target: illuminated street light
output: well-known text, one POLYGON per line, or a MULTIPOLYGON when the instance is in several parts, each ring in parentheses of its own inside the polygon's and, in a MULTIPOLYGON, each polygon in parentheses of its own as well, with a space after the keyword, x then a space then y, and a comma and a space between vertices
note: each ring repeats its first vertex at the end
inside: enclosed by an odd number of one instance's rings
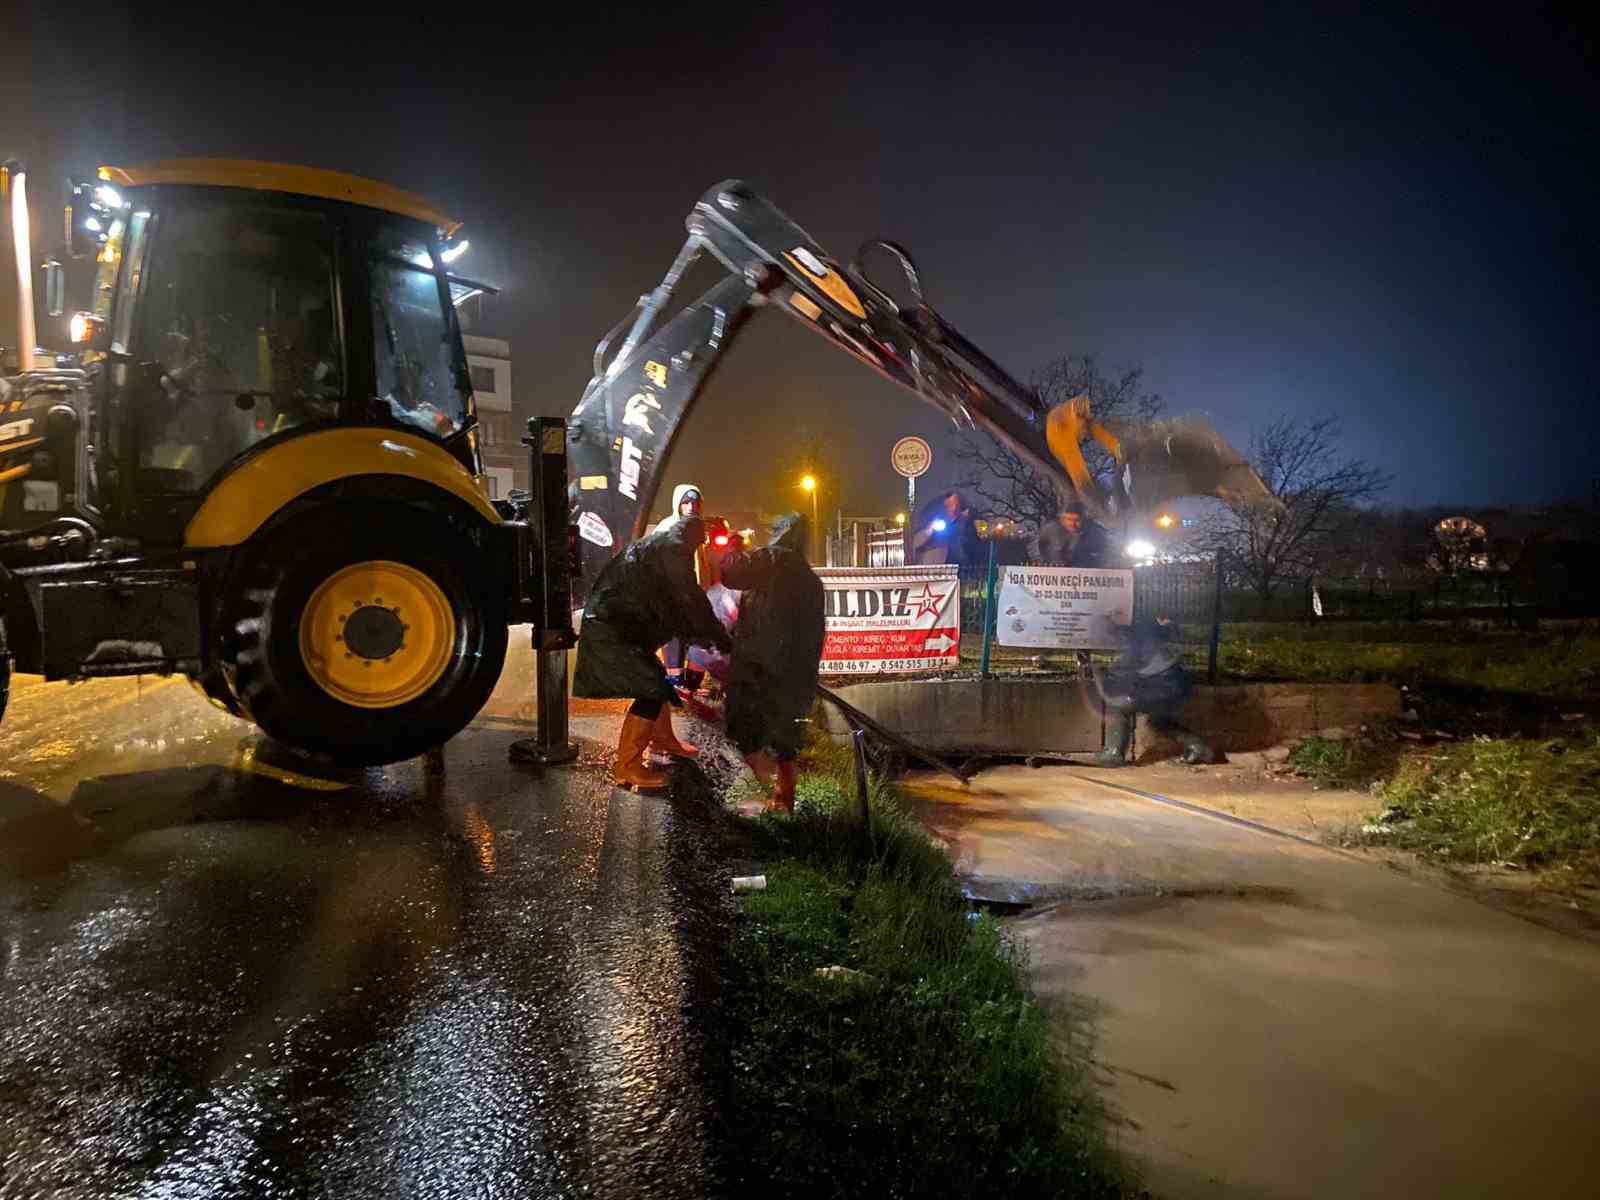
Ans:
POLYGON ((1156 525, 1162 529, 1169 529, 1176 525, 1177 521, 1175 517, 1170 513, 1162 513, 1156 519, 1156 525))
POLYGON ((900 512, 895 515, 894 521, 897 526, 905 526, 907 519, 907 514, 903 512, 900 512))
POLYGON ((802 479, 799 486, 811 495, 813 512, 812 526, 810 532, 813 550, 813 558, 820 561, 822 556, 819 551, 822 534, 818 513, 818 481, 813 475, 808 473, 802 479))

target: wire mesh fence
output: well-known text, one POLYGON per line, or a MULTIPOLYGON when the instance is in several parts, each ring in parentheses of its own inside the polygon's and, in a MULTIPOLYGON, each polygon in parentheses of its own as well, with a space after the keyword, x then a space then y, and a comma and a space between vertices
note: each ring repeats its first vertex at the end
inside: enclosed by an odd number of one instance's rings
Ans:
MULTIPOLYGON (((1336 625, 1384 624, 1388 641, 1406 641, 1406 627, 1416 628, 1418 641, 1437 638, 1423 623, 1468 620, 1525 628, 1542 617, 1589 616, 1600 612, 1595 595, 1579 594, 1561 572, 1544 572, 1538 575, 1483 574, 1450 576, 1427 573, 1387 577, 1305 577, 1278 581, 1265 595, 1251 585, 1247 576, 1222 557, 1139 566, 1133 573, 1134 620, 1165 618, 1189 665, 1215 678, 1220 648, 1263 637, 1294 637, 1297 624, 1312 638, 1336 625)), ((1002 671, 1075 664, 1076 651, 1021 649, 999 646, 996 637, 996 604, 985 606, 991 576, 987 564, 961 566, 961 656, 972 666, 981 661, 987 641, 991 670, 1002 671)))

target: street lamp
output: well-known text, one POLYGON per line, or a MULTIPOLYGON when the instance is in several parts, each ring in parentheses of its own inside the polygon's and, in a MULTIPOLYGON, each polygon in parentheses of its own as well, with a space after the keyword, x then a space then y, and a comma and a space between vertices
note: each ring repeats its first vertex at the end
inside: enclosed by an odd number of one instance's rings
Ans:
POLYGON ((902 527, 906 524, 907 518, 907 514, 904 512, 897 512, 894 519, 896 525, 902 527))
POLYGON ((821 555, 817 552, 820 545, 820 529, 818 511, 818 482, 814 475, 807 473, 801 480, 799 486, 811 496, 813 512, 813 520, 811 534, 813 558, 820 559, 821 555))

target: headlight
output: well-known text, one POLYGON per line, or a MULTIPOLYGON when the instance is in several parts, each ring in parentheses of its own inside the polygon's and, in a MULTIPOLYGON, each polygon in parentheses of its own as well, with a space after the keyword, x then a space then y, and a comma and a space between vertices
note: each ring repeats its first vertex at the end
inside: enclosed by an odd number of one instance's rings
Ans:
POLYGON ((1141 539, 1129 541, 1125 548, 1125 552, 1128 557, 1137 560, 1145 560, 1153 557, 1155 553, 1155 547, 1151 542, 1141 539))

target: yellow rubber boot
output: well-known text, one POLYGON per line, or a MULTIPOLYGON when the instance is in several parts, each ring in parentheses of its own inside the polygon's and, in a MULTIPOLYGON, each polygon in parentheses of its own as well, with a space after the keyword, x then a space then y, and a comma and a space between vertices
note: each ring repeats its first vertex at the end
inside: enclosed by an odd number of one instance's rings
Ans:
POLYGON ((648 749, 655 753, 675 758, 687 759, 696 757, 699 752, 696 746, 680 741, 673 730, 670 705, 664 704, 653 726, 648 749))
POLYGON ((661 790, 667 786, 668 776, 646 766, 644 756, 652 735, 655 722, 630 712, 625 718, 620 735, 613 775, 615 785, 638 791, 661 790))

